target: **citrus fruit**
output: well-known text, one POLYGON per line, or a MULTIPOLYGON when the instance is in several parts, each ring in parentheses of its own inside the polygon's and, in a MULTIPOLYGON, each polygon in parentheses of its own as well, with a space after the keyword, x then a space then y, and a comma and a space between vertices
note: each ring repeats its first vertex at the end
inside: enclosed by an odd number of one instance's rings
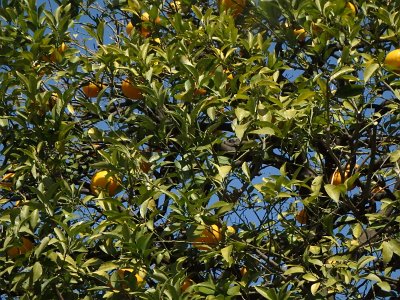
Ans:
POLYGON ((135 86, 127 79, 125 79, 122 83, 122 87, 121 87, 123 95, 128 98, 133 99, 142 99, 143 97, 141 90, 136 86, 135 86))
POLYGON ((297 29, 293 30, 293 32, 296 37, 299 41, 304 41, 306 37, 306 34, 305 29, 301 28, 299 29, 297 29))
POLYGON ((356 15, 356 8, 354 4, 350 2, 347 2, 345 7, 349 10, 351 15, 354 16, 356 15))
POLYGON ((109 195, 112 196, 116 193, 117 188, 119 187, 119 183, 117 177, 114 177, 116 176, 110 174, 110 172, 109 172, 105 170, 98 172, 93 175, 90 186, 90 189, 93 194, 97 196, 100 192, 102 190, 107 190, 109 195))
POLYGON ((82 87, 82 90, 84 94, 88 97, 97 97, 100 91, 103 87, 103 85, 96 84, 92 83, 90 83, 87 85, 82 87))
POLYGON ((188 278, 186 278, 183 282, 181 286, 181 292, 185 292, 190 286, 194 284, 194 281, 188 278))
POLYGON ((219 6, 221 10, 225 10, 225 11, 229 9, 232 11, 232 15, 235 16, 236 16, 243 12, 243 10, 246 4, 246 0, 219 0, 219 6))
POLYGON ((132 23, 133 22, 129 22, 126 27, 126 32, 129 36, 130 35, 134 27, 132 23))
POLYGON ((207 250, 210 248, 207 246, 214 246, 218 244, 222 237, 221 235, 221 231, 218 225, 212 224, 214 225, 208 226, 205 228, 200 236, 194 239, 194 246, 200 250, 207 250))
MULTIPOLYGON (((126 275, 126 273, 132 273, 134 270, 130 268, 124 268, 117 270, 117 273, 121 280, 124 280, 126 275)), ((144 278, 137 273, 135 275, 137 285, 139 286, 143 284, 144 282, 144 278)))
POLYGON ((388 53, 384 61, 384 64, 391 70, 396 71, 400 71, 400 49, 396 49, 388 53))
POLYGON ((308 216, 306 211, 307 210, 303 209, 301 210, 296 214, 295 219, 301 224, 307 224, 308 220, 308 216))

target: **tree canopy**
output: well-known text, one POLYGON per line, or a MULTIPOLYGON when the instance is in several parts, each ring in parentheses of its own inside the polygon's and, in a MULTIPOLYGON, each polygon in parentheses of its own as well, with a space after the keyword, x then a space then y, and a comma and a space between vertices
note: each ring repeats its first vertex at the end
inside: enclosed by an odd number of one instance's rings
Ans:
POLYGON ((1 0, 0 10, 0 294, 7 299, 398 299, 400 295, 399 183, 400 49, 400 25, 399 2, 390 0, 329 1, 325 0, 101 0, 70 1, 64 0, 1 0))

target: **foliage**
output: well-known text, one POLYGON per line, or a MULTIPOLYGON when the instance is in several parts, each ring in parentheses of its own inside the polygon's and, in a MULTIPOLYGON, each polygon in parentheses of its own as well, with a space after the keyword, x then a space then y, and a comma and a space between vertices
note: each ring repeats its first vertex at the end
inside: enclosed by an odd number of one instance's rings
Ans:
POLYGON ((397 1, 369 0, 353 1, 357 10, 354 14, 344 0, 248 0, 242 12, 233 18, 231 10, 220 11, 217 1, 105 0, 68 1, 2 0, 0 10, 0 135, 0 233, 0 295, 22 299, 359 299, 398 298, 400 259, 399 220, 399 112, 400 96, 398 74, 384 66, 385 55, 399 45, 400 22, 397 1), (105 188, 94 196, 90 190, 91 177, 101 169, 118 181, 117 195, 110 196, 105 188), (221 230, 208 246, 194 247, 193 240, 204 241, 203 233, 215 223, 221 230), (126 78, 138 96, 126 97, 120 87, 126 78), (34 242, 33 250, 23 248, 22 236, 34 242), (91 99, 82 90, 92 82, 91 99), (125 30, 129 21, 134 25, 129 34, 125 30), (305 29, 305 35, 296 35, 299 29, 305 29), (233 226, 237 232, 227 231, 227 226, 233 226))

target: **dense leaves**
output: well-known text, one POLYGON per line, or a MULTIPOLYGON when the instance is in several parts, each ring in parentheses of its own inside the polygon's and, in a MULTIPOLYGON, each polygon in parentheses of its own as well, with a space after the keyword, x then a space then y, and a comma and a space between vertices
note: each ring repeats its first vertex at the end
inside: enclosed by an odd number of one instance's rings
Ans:
POLYGON ((64 1, 2 0, 0 10, 0 136, 0 295, 22 299, 359 299, 398 298, 400 261, 399 218, 399 84, 397 71, 384 64, 386 54, 399 46, 399 19, 397 1, 365 0, 354 1, 296 0, 225 1, 221 10, 218 1, 174 0, 64 1), (229 3, 239 5, 229 10, 229 3))

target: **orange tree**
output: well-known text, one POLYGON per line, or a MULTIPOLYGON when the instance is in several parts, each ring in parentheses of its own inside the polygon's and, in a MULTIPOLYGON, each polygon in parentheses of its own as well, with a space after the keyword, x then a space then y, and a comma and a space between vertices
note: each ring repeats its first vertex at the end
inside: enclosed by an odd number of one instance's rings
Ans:
POLYGON ((395 51, 385 60, 386 54, 400 46, 398 2, 387 0, 330 1, 324 0, 205 1, 189 0, 137 0, 69 1, 2 0, 0 6, 0 135, 0 294, 7 298, 36 299, 361 299, 398 298, 400 286, 399 195, 399 55, 395 51))

